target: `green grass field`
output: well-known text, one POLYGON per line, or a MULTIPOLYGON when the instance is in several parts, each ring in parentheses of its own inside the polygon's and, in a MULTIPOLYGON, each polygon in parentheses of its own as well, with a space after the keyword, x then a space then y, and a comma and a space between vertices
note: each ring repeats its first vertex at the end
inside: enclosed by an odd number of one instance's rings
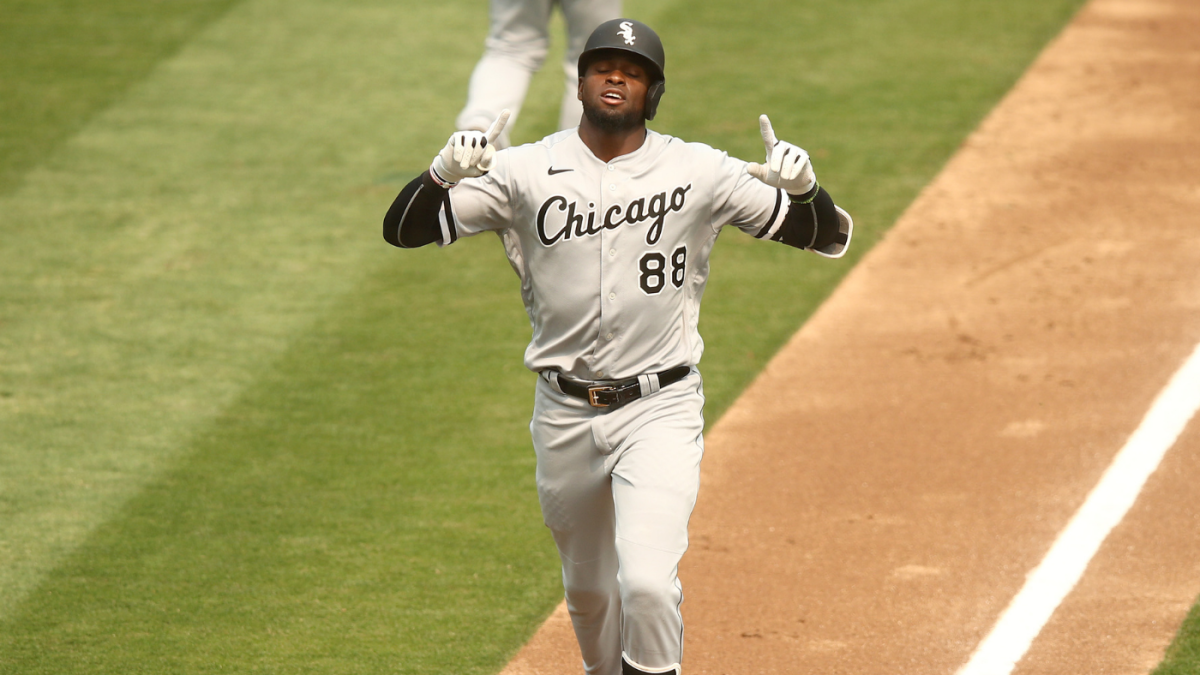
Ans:
MULTIPOLYGON (((520 364, 529 329, 513 276, 494 237, 467 240, 446 250, 395 251, 382 242, 378 224, 400 185, 426 167, 449 133, 486 30, 485 3, 281 0, 0 0, 0 524, 0 673, 495 673, 561 598, 556 556, 537 509, 528 434, 533 378, 520 364)), ((649 0, 628 8, 664 35, 670 88, 653 128, 758 159, 757 115, 769 113, 780 136, 810 149, 823 184, 856 216, 854 255, 835 263, 738 235, 721 238, 701 324, 708 346, 703 364, 710 425, 885 230, 1077 8, 1082 0, 761 2, 649 0)), ((534 85, 514 139, 527 142, 554 130, 558 50, 534 85)))
POLYGON ((1200 601, 1198 601, 1185 620, 1179 633, 1167 651, 1163 662, 1153 671, 1152 675, 1193 675, 1200 672, 1200 601))

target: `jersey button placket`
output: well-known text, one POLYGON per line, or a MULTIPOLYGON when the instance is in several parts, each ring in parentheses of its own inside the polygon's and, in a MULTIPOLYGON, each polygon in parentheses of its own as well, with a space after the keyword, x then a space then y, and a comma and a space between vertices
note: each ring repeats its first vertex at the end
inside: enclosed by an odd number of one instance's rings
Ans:
MULTIPOLYGON (((619 336, 618 308, 615 302, 617 296, 615 291, 619 283, 615 273, 617 266, 617 249, 615 244, 616 230, 605 229, 601 229, 601 280, 600 297, 608 299, 601 303, 601 328, 599 337, 602 345, 609 345, 619 336)), ((603 206, 600 217, 613 205, 619 203, 617 173, 613 164, 606 164, 606 170, 601 173, 600 187, 603 206)), ((613 356, 603 359, 611 369, 613 356)))

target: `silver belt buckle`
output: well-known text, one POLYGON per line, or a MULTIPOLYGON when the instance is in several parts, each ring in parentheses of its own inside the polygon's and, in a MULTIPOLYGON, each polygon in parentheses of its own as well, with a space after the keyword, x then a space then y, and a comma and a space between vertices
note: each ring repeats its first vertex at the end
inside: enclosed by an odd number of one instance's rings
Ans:
POLYGON ((611 386, 593 386, 588 388, 588 397, 589 403, 592 407, 601 408, 610 407, 610 404, 604 404, 597 401, 596 397, 597 393, 615 391, 617 387, 611 386))

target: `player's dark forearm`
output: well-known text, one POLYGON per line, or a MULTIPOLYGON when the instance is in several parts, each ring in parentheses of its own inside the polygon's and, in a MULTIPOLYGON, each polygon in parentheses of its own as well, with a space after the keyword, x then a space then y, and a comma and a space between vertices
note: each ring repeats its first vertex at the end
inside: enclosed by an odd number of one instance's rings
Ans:
POLYGON ((429 172, 426 171, 403 188, 389 209, 383 221, 383 237, 389 243, 400 248, 414 248, 438 241, 441 236, 441 228, 438 217, 439 210, 446 197, 446 190, 435 183, 429 172))
POLYGON ((772 239, 788 245, 803 249, 823 249, 838 242, 840 237, 844 237, 840 230, 840 221, 832 198, 824 188, 818 186, 804 195, 791 196, 792 202, 783 222, 772 239))

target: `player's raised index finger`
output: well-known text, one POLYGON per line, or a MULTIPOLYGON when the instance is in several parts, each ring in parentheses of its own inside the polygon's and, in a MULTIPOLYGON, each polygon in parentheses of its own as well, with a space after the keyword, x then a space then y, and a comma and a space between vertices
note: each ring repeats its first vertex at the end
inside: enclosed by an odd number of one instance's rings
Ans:
POLYGON ((506 125, 511 113, 508 109, 504 109, 485 133, 485 135, 489 143, 493 143, 503 130, 506 125))
POLYGON ((759 117, 760 129, 766 151, 769 156, 773 148, 778 142, 769 119, 767 115, 764 114, 759 117))

